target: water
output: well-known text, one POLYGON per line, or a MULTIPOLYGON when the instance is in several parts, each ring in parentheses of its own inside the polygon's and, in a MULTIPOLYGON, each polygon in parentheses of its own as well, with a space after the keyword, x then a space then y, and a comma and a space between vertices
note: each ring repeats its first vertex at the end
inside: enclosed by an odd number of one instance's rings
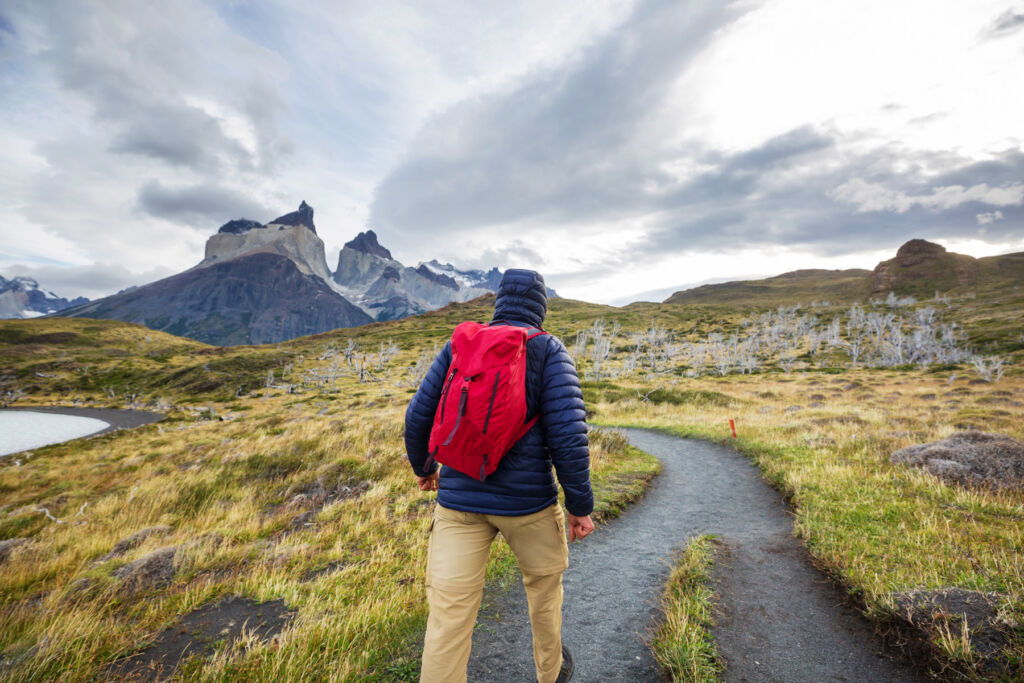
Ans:
POLYGON ((108 422, 94 418, 18 410, 4 411, 0 410, 0 456, 6 455, 61 442, 95 433, 111 426, 108 422))

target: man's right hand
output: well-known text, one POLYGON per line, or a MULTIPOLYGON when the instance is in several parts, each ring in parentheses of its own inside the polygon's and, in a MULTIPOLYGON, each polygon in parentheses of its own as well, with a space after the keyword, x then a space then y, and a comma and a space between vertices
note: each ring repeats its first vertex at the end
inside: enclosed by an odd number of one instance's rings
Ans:
POLYGON ((578 539, 583 539, 594 530, 594 525, 589 515, 578 517, 568 513, 569 537, 569 541, 572 542, 578 539))
POLYGON ((426 477, 421 477, 417 476, 417 482, 418 486, 421 491, 437 491, 439 487, 439 470, 426 477))

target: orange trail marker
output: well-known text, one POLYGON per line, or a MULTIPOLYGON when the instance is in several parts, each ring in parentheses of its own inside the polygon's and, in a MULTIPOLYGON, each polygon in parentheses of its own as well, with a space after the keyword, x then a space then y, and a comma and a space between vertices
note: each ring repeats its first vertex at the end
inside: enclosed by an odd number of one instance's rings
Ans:
POLYGON ((737 438, 737 437, 734 420, 730 418, 729 422, 732 435, 733 438, 737 438))

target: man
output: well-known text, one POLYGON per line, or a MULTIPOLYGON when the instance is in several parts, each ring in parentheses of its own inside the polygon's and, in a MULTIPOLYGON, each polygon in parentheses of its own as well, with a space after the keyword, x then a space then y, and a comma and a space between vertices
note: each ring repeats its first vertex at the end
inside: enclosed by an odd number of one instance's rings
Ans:
MULTIPOLYGON (((405 448, 421 490, 438 492, 428 552, 426 586, 430 611, 424 645, 421 680, 428 683, 465 681, 472 632, 481 600, 490 545, 498 531, 508 542, 522 571, 533 632, 534 658, 538 683, 568 681, 573 671, 571 656, 561 643, 562 574, 569 564, 565 526, 552 467, 565 494, 570 540, 586 537, 592 530, 593 495, 589 477, 589 456, 584 404, 575 367, 563 344, 556 337, 542 333, 527 340, 526 389, 527 419, 540 418, 500 461, 496 470, 481 481, 444 465, 439 470, 427 452, 430 433, 452 358, 451 342, 442 349, 406 410, 405 448)), ((498 289, 493 324, 540 328, 546 314, 547 294, 543 277, 534 271, 511 269, 505 273, 498 289)))

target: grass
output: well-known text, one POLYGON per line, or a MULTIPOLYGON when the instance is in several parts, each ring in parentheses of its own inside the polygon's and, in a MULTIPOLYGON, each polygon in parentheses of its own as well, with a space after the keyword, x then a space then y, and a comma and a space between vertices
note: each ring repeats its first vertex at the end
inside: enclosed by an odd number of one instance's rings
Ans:
POLYGON ((651 650, 669 680, 699 683, 708 683, 720 680, 720 675, 724 670, 724 664, 717 652, 712 632, 714 593, 710 584, 715 550, 714 536, 702 535, 691 540, 676 562, 664 588, 661 605, 662 620, 654 632, 651 644, 651 650))
MULTIPOLYGON (((691 390, 714 391, 734 398, 731 405, 651 404, 636 398, 593 406, 602 423, 654 428, 683 437, 702 438, 735 447, 756 462, 765 477, 785 494, 795 510, 794 528, 820 566, 838 580, 881 625, 893 615, 892 593, 918 588, 935 589, 954 586, 1005 595, 1002 611, 1009 624, 1024 624, 1024 492, 973 490, 948 485, 924 472, 890 464, 887 456, 903 446, 942 439, 952 434, 963 415, 969 413, 972 426, 1024 439, 1024 379, 1019 371, 990 386, 948 373, 860 371, 838 377, 816 373, 686 380, 691 390), (730 437, 729 419, 736 421, 738 438, 730 437)), ((936 669, 960 663, 959 670, 969 677, 985 677, 976 658, 963 656, 962 633, 930 633, 936 669)), ((1019 628, 1010 631, 1011 643, 1003 654, 1012 669, 1024 661, 1024 636, 1019 628)))
MULTIPOLYGON (((322 334, 274 345, 217 348, 118 322, 75 319, 0 321, 0 398, 18 405, 82 405, 159 409, 169 415, 161 424, 45 448, 0 461, 0 538, 27 538, 0 565, 0 677, 10 680, 89 680, 195 608, 230 593, 259 600, 283 599, 296 615, 277 640, 232 647, 188 666, 187 680, 388 680, 416 678, 418 638, 424 625, 423 558, 433 496, 416 491, 401 448, 402 414, 416 382, 416 364, 442 345, 457 321, 488 318, 494 298, 485 297, 415 318, 322 334), (124 595, 113 571, 166 545, 179 547, 173 581, 140 596, 124 595), (156 524, 171 526, 123 556, 100 561, 119 540, 156 524), (46 509, 62 522, 54 523, 36 509, 46 509), (355 495, 316 495, 348 489, 355 495)), ((893 592, 954 586, 1004 594, 1002 613, 1009 623, 1024 624, 1024 494, 960 489, 888 462, 888 454, 904 446, 939 439, 966 425, 1024 438, 1024 352, 1014 350, 1020 309, 1001 300, 964 301, 949 313, 970 335, 1013 355, 1005 378, 982 384, 963 366, 850 370, 836 362, 787 374, 770 367, 754 374, 684 379, 678 366, 622 372, 631 334, 658 324, 681 342, 735 330, 748 308, 635 304, 621 309, 564 300, 553 301, 546 328, 569 342, 598 317, 622 328, 601 378, 593 380, 590 360, 578 358, 591 422, 607 425, 637 425, 730 444, 750 456, 795 507, 795 528, 820 566, 842 583, 882 625, 891 617, 893 592), (731 439, 728 419, 735 419, 739 438, 731 439)), ((655 459, 629 448, 620 434, 593 433, 593 475, 599 518, 608 519, 637 498, 658 468, 655 459)), ((971 644, 956 630, 931 636, 934 657, 980 678, 971 644)), ((508 584, 516 574, 510 551, 498 542, 487 572, 492 585, 508 584)), ((1006 652, 1009 659, 1024 660, 1019 629, 1006 652)))
MULTIPOLYGON (((60 320, 0 325, 29 331, 15 347, 13 370, 36 385, 18 404, 130 405, 123 393, 101 391, 114 376, 144 392, 134 407, 165 407, 169 417, 158 424, 42 448, 0 461, 0 538, 27 538, 0 566, 0 677, 6 680, 94 680, 114 661, 143 647, 153 636, 196 608, 232 593, 259 601, 282 599, 297 614, 276 640, 220 649, 215 657, 192 660, 180 673, 186 680, 412 680, 418 670, 418 646, 426 616, 423 572, 429 522, 435 495, 419 492, 403 455, 403 413, 409 399, 407 372, 421 348, 409 348, 371 368, 375 381, 359 382, 353 371, 315 389, 300 383, 305 374, 332 362, 321 357, 327 344, 344 344, 344 336, 250 349, 216 349, 131 326, 105 322, 60 320), (169 545, 178 548, 171 583, 129 595, 113 574, 120 567, 169 545), (93 334, 97 344, 42 346, 31 340, 53 323, 57 333, 93 334), (118 541, 157 524, 170 526, 120 557, 102 560, 118 541), (262 386, 268 362, 277 370, 274 387, 262 386), (347 489, 358 493, 317 498, 315 492, 347 489), (84 365, 97 382, 79 382, 84 365), (23 371, 46 364, 43 378, 23 371), (112 352, 119 347, 136 349, 125 357, 112 352), (50 521, 38 508, 45 508, 61 522, 50 521), (237 391, 247 381, 255 388, 237 391)), ((639 495, 657 469, 656 459, 629 448, 621 434, 592 431, 592 471, 600 519, 614 516, 639 495)), ((508 546, 497 543, 487 573, 493 583, 509 583, 516 571, 508 546)), ((362 348, 379 347, 372 329, 362 348)))

